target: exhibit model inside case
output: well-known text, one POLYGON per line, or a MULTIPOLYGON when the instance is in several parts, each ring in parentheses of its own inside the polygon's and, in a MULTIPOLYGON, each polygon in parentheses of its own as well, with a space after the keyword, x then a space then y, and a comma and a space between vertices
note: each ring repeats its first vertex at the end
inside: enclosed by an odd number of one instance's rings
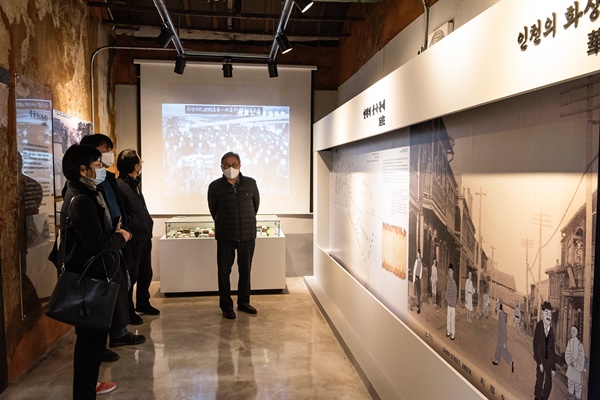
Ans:
MULTIPOLYGON (((173 293, 218 292, 217 269, 217 243, 214 236, 214 222, 209 214, 205 216, 178 216, 165 221, 165 234, 160 240, 160 272, 161 292, 166 294, 173 293)), ((282 291, 285 287, 286 266, 285 251, 285 236, 281 230, 279 218, 275 215, 257 215, 257 235, 256 246, 252 264, 251 283, 253 291, 262 290, 282 291)), ((236 257, 231 274, 231 287, 233 291, 237 290, 238 277, 236 257)))

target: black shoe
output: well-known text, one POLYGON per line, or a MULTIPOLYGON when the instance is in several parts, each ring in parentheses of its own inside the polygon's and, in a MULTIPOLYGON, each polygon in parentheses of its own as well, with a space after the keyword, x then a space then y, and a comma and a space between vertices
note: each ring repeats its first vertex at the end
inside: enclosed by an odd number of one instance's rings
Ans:
POLYGON ((233 309, 231 307, 230 309, 224 310, 223 313, 223 317, 231 320, 236 319, 236 315, 233 309))
POLYGON ((116 339, 110 338, 109 345, 111 348, 129 345, 135 345, 143 343, 147 340, 144 335, 136 335, 130 332, 119 338, 114 338, 116 339))
POLYGON ((496 366, 498 366, 498 362, 494 361, 492 361, 492 364, 496 366))
POLYGON ((144 305, 135 307, 135 311, 148 315, 158 315, 160 314, 160 310, 152 306, 149 303, 144 305))
POLYGON ((130 325, 139 325, 143 324, 143 319, 138 315, 134 313, 131 315, 130 316, 130 325))
POLYGON ((245 304, 239 304, 238 306, 238 310, 249 314, 257 314, 257 310, 252 306, 248 303, 243 303, 245 304))
POLYGON ((116 361, 120 358, 119 354, 113 351, 106 347, 103 355, 102 362, 112 362, 116 361))
POLYGON ((418 308, 417 312, 419 315, 421 311, 420 308, 418 308))

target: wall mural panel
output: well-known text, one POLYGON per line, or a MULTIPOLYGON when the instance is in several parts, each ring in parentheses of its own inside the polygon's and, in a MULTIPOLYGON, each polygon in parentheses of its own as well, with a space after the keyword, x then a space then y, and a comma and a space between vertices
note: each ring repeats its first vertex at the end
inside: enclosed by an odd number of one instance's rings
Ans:
POLYGON ((21 313, 23 319, 33 316, 40 316, 38 312, 47 302, 56 282, 57 276, 56 269, 47 259, 52 248, 55 235, 55 227, 52 152, 52 107, 51 92, 44 87, 23 77, 16 77, 16 128, 19 170, 19 214, 18 231, 20 255, 21 285, 21 313))
POLYGON ((331 255, 430 346, 486 396, 493 399, 520 398, 587 398, 595 240, 600 108, 600 74, 415 125, 405 129, 335 148, 332 159, 331 255))

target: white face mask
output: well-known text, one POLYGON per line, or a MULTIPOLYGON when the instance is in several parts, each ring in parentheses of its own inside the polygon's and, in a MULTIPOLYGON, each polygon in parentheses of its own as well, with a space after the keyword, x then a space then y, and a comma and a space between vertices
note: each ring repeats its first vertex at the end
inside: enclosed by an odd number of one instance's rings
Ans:
POLYGON ((100 169, 95 169, 95 171, 96 177, 92 179, 96 185, 98 185, 102 183, 105 179, 106 175, 106 171, 107 172, 105 168, 98 168, 100 169))
POLYGON ((239 174, 239 169, 232 168, 230 167, 224 171, 224 174, 227 179, 231 179, 232 180, 237 178, 239 174))
POLYGON ((102 163, 108 166, 112 166, 114 163, 114 153, 111 151, 112 152, 102 153, 102 160, 101 158, 102 163))

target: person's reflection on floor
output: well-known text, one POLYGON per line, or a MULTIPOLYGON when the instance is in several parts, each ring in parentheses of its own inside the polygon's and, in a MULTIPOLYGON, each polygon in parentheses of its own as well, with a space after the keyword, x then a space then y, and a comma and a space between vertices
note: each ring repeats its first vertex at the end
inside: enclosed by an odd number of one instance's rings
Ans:
POLYGON ((237 319, 237 324, 232 324, 229 320, 221 319, 218 352, 218 362, 217 366, 218 382, 218 386, 216 396, 217 400, 222 400, 235 398, 244 399, 256 399, 257 393, 257 388, 254 371, 252 356, 250 321, 251 317, 242 316, 237 319), (237 360, 237 365, 234 364, 234 359, 237 360), (237 331, 237 337, 234 336, 237 331))

